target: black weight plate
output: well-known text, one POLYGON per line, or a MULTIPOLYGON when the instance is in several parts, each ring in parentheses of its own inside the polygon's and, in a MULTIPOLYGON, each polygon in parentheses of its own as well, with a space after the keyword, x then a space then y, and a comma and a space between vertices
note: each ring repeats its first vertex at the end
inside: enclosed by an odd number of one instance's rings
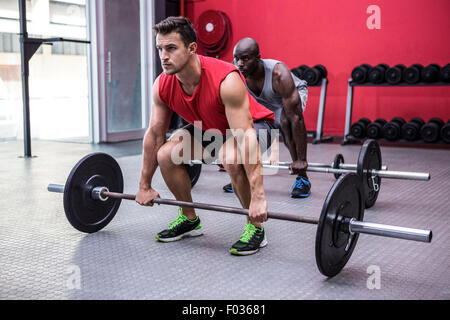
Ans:
POLYGON ((114 217, 121 203, 121 199, 116 199, 110 198, 105 201, 91 199, 91 192, 94 187, 102 186, 106 187, 112 192, 123 193, 123 177, 120 167, 114 158, 104 153, 94 153, 86 156, 79 161, 71 171, 66 182, 64 192, 64 208, 67 218, 72 226, 78 230, 83 232, 90 233, 97 232, 106 226, 114 217))
POLYGON ((343 175, 334 183, 327 196, 322 209, 317 229, 316 237, 315 252, 316 262, 319 269, 322 274, 328 277, 332 277, 338 274, 345 265, 351 256, 358 239, 358 234, 350 235, 351 234, 341 229, 341 225, 342 218, 354 218, 359 221, 363 221, 364 211, 364 204, 363 193, 360 179, 355 173, 348 173, 343 175))
POLYGON ((373 83, 383 83, 385 80, 385 70, 384 68, 380 66, 376 66, 369 71, 368 76, 368 80, 373 83))
POLYGON ((442 68, 441 67, 440 74, 440 80, 446 82, 450 82, 450 64, 447 64, 447 65, 442 68))
POLYGON ((319 81, 321 75, 320 74, 319 70, 318 70, 314 68, 310 68, 306 70, 305 70, 303 74, 303 79, 308 82, 307 83, 309 86, 316 85, 319 81))
POLYGON ((418 82, 421 78, 421 72, 419 68, 412 66, 403 71, 403 77, 404 81, 410 84, 414 84, 418 82))
POLYGON ((388 69, 385 74, 386 80, 388 83, 393 84, 397 84, 401 82, 402 80, 402 69, 398 67, 391 67, 393 68, 388 69))
POLYGON ((402 128, 402 137, 407 140, 412 141, 418 140, 420 135, 420 127, 417 123, 413 122, 409 122, 409 123, 403 125, 402 128))
POLYGON ((450 143, 450 120, 448 123, 441 128, 441 133, 440 131, 441 137, 445 143, 450 143))
POLYGON ((375 176, 373 181, 370 173, 368 172, 371 170, 380 170, 382 165, 381 152, 378 143, 372 139, 367 139, 364 143, 360 151, 357 164, 357 173, 361 178, 365 203, 365 208, 369 208, 373 206, 377 199, 380 188, 381 180, 380 176, 375 176), (374 181, 378 186, 377 191, 374 189, 374 181))
POLYGON ((326 78, 328 74, 327 71, 326 67, 320 64, 317 65, 313 67, 317 69, 317 71, 318 69, 321 75, 321 78, 326 78))
POLYGON ((377 139, 381 137, 382 135, 382 125, 378 122, 375 121, 367 126, 367 137, 373 139, 377 139))
POLYGON ((355 67, 352 71, 351 75, 352 79, 355 83, 363 83, 366 81, 367 77, 368 70, 360 66, 361 67, 355 67))
POLYGON ((184 164, 185 167, 188 173, 191 183, 191 188, 194 187, 198 180, 200 176, 202 167, 202 164, 195 164, 191 165, 189 164, 184 164))
POLYGON ((365 137, 366 133, 366 124, 360 121, 358 121, 351 125, 350 130, 351 135, 356 138, 361 139, 365 137))
MULTIPOLYGON (((340 164, 344 163, 344 158, 342 154, 336 154, 336 155, 333 162, 332 168, 336 169, 340 169, 340 164)), ((341 175, 342 174, 334 173, 335 178, 338 179, 341 175)))
POLYGON ((422 126, 420 133, 421 138, 427 143, 431 143, 435 142, 439 139, 440 129, 439 125, 433 122, 430 122, 422 126))
POLYGON ((387 139, 387 140, 394 141, 400 138, 401 134, 401 125, 395 122, 390 122, 383 126, 382 133, 383 131, 383 137, 387 139))

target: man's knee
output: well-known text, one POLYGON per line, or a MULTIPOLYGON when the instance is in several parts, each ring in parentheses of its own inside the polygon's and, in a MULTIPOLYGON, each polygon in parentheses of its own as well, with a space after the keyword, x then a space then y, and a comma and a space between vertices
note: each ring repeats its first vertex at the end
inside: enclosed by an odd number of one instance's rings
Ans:
POLYGON ((225 164, 225 163, 223 164, 224 168, 230 176, 233 179, 245 173, 244 169, 243 171, 243 166, 240 164, 225 164))
POLYGON ((175 148, 176 150, 177 143, 171 142, 167 142, 158 150, 157 154, 157 158, 158 164, 160 167, 164 166, 168 166, 175 165, 175 162, 180 162, 176 160, 176 156, 181 158, 177 160, 181 160, 183 156, 182 151, 182 149, 180 152, 176 152, 175 148))

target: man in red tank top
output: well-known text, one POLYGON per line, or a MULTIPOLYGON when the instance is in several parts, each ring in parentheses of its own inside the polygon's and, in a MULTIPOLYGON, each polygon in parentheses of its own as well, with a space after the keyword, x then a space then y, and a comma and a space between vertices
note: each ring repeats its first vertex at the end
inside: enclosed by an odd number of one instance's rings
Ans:
MULTIPOLYGON (((230 253, 238 255, 254 254, 267 244, 262 223, 267 220, 267 203, 263 186, 261 158, 254 124, 265 124, 269 130, 274 118, 274 113, 261 105, 247 92, 244 78, 232 64, 215 59, 198 55, 195 30, 189 20, 183 17, 169 17, 156 25, 153 29, 156 35, 156 44, 164 72, 154 82, 152 91, 153 99, 150 123, 143 140, 143 162, 136 202, 142 205, 152 205, 151 201, 160 195, 152 187, 152 178, 158 165, 166 184, 177 200, 192 202, 190 179, 183 165, 174 156, 200 160, 195 151, 200 147, 202 151, 200 158, 204 155, 205 145, 194 139, 195 126, 204 131, 215 130, 224 142, 217 156, 230 176, 235 193, 244 208, 250 209, 243 235, 230 249, 230 253), (189 123, 185 130, 189 133, 183 136, 183 141, 172 137, 166 142, 166 135, 173 111, 189 123), (246 135, 227 135, 227 129, 241 130, 246 135)), ((156 235, 157 240, 164 242, 175 241, 187 236, 197 236, 202 234, 200 220, 193 208, 181 207, 177 218, 167 228, 156 235)))

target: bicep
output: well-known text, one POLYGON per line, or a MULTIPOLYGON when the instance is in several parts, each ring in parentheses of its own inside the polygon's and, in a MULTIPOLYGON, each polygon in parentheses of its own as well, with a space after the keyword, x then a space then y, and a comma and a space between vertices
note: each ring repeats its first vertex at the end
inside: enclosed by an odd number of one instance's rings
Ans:
POLYGON ((220 95, 225 108, 226 115, 230 128, 235 129, 241 128, 245 130, 253 127, 252 118, 250 111, 250 103, 246 87, 245 87, 244 83, 237 72, 231 72, 222 83, 220 89, 220 95))
POLYGON ((287 113, 296 112, 299 106, 301 109, 301 99, 289 69, 285 66, 281 64, 277 64, 277 75, 274 79, 273 84, 274 89, 281 97, 287 113))

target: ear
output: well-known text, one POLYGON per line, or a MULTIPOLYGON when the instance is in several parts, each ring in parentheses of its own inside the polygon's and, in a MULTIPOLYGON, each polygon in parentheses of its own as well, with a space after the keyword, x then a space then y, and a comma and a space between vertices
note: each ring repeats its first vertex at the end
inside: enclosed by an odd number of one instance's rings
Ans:
POLYGON ((192 54, 196 54, 197 52, 197 44, 196 42, 192 42, 191 44, 190 42, 188 49, 191 55, 192 54))

